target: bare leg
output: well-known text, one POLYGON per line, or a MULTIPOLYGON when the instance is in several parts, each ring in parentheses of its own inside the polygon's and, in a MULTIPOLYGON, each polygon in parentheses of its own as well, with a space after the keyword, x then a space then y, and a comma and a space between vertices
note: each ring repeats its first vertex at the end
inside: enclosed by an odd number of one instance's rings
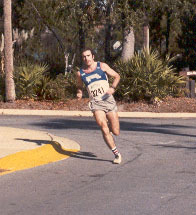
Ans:
POLYGON ((114 135, 118 136, 120 133, 120 129, 119 120, 118 113, 114 111, 110 112, 108 112, 106 116, 108 120, 110 128, 110 130, 114 135))
POLYGON ((100 127, 105 141, 108 146, 112 151, 115 156, 115 158, 113 161, 114 164, 120 164, 122 160, 121 155, 118 151, 115 144, 114 139, 109 129, 107 121, 108 121, 111 127, 112 132, 116 135, 120 135, 119 134, 120 129, 118 116, 116 112, 111 112, 106 115, 104 111, 95 111, 94 114, 95 119, 97 123, 100 127))
POLYGON ((95 111, 94 114, 95 119, 97 123, 100 127, 103 135, 103 137, 106 143, 110 149, 114 149, 116 147, 114 141, 114 140, 110 132, 110 130, 108 126, 107 121, 106 115, 104 111, 95 111))

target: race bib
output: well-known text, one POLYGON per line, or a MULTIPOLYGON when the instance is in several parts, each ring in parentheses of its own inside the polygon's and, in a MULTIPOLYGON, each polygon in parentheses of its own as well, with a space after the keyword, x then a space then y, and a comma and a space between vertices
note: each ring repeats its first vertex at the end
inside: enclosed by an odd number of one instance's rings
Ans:
POLYGON ((88 86, 88 90, 90 98, 96 100, 103 100, 103 98, 107 95, 106 92, 108 91, 109 87, 109 86, 108 82, 104 81, 98 81, 99 83, 96 82, 96 84, 94 83, 88 86))

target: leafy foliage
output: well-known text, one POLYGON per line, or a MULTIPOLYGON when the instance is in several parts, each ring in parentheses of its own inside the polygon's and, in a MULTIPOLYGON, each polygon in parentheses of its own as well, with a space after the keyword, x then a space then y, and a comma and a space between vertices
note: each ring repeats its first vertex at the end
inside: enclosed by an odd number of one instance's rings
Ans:
MULTIPOLYGON (((56 43, 55 48, 45 46, 61 57, 60 52, 63 52, 59 46, 63 45, 64 49, 72 55, 77 52, 79 55, 79 50, 81 39, 88 46, 94 47, 99 56, 99 59, 102 60, 106 50, 102 49, 105 45, 106 36, 104 32, 108 17, 111 21, 111 45, 117 41, 122 42, 122 25, 125 25, 126 27, 133 26, 136 37, 136 46, 141 49, 142 43, 142 34, 140 32, 145 19, 147 19, 150 25, 151 47, 159 47, 161 54, 167 50, 170 53, 178 54, 179 52, 177 41, 177 37, 181 30, 181 25, 178 19, 183 16, 185 8, 189 5, 189 7, 195 8, 195 0, 154 0, 152 5, 152 1, 148 0, 143 1, 139 0, 87 0, 83 1, 79 0, 44 0, 40 1, 34 0, 30 1, 20 0, 13 1, 13 11, 14 17, 13 22, 14 26, 22 29, 35 30, 35 35, 41 37, 46 30, 51 33, 53 30, 61 41, 61 45, 56 43), (107 10, 111 10, 110 16, 107 17, 107 10), (103 32, 98 32, 102 26, 103 32), (82 30, 83 36, 79 35, 82 30), (38 13, 36 12, 35 8, 37 9, 38 13)), ((57 39, 54 35, 49 44, 57 39)), ((76 54, 76 63, 79 63, 79 58, 76 54)), ((116 53, 112 53, 110 57, 116 57, 116 53)), ((186 16, 191 14, 190 10, 186 16)), ((53 64, 53 69, 57 64, 53 64)), ((57 70, 59 70, 59 65, 57 65, 57 70)), ((110 62, 114 59, 115 58, 111 58, 110 62)), ((55 62, 56 56, 55 59, 51 62, 55 62)), ((34 43, 36 44, 37 38, 34 43)))
POLYGON ((43 100, 45 99, 46 101, 50 96, 50 84, 51 80, 50 76, 49 76, 45 74, 46 75, 41 76, 41 77, 38 84, 37 85, 35 89, 35 94, 38 99, 43 100))
POLYGON ((120 60, 115 63, 115 69, 120 73, 121 79, 118 89, 116 93, 117 98, 124 100, 135 100, 133 101, 144 100, 153 101, 157 99, 161 99, 169 95, 175 96, 179 94, 181 90, 180 86, 184 83, 183 78, 175 74, 175 70, 170 64, 173 59, 171 59, 167 56, 165 60, 162 60, 159 56, 157 51, 150 51, 149 55, 144 49, 141 53, 135 54, 135 56, 127 62, 123 62, 120 60))
MULTIPOLYGON (((136 42, 135 46, 136 50, 140 50, 143 45, 142 25, 147 21, 150 25, 150 42, 152 47, 158 47, 161 54, 168 52, 174 55, 182 53, 184 62, 190 65, 190 69, 195 68, 195 27, 194 23, 195 17, 194 0, 156 0, 152 1, 148 0, 143 1, 137 0, 87 0, 83 1, 79 0, 44 0, 40 1, 34 0, 30 1, 20 0, 13 1, 13 25, 15 30, 16 26, 20 31, 33 32, 33 36, 28 38, 20 43, 20 47, 17 47, 17 40, 14 44, 15 63, 27 56, 31 59, 39 61, 40 66, 42 62, 46 62, 49 66, 49 73, 45 73, 33 76, 32 72, 33 66, 26 66, 26 69, 17 67, 15 69, 17 92, 18 97, 49 99, 65 99, 74 95, 75 89, 75 84, 74 73, 70 73, 67 77, 61 74, 64 70, 65 66, 65 54, 69 54, 69 65, 71 57, 76 55, 75 64, 80 64, 79 52, 82 45, 91 46, 95 51, 97 60, 104 60, 107 42, 109 40, 108 46, 110 50, 108 63, 110 63, 120 55, 123 38, 123 28, 133 27, 136 38, 136 42), (113 44, 117 41, 121 43, 120 47, 116 50, 112 49, 113 44), (182 33, 177 44, 176 39, 181 31, 182 33), (112 31, 107 35, 107 30, 112 31), (27 73, 27 67, 31 68, 27 73), (186 13, 183 11, 186 7, 186 13)), ((134 57, 135 62, 125 65, 120 61, 116 63, 117 69, 121 70, 120 65, 128 72, 121 71, 122 75, 121 80, 125 87, 120 88, 117 92, 119 98, 134 99, 134 100, 145 99, 149 100, 154 99, 156 95, 163 97, 167 94, 175 96, 179 89, 178 86, 179 77, 175 74, 175 70, 170 66, 170 60, 161 60, 156 53, 155 60, 152 60, 153 51, 149 56, 142 54, 134 57)))
POLYGON ((65 100, 69 98, 74 98, 76 94, 76 80, 75 73, 67 73, 66 77, 65 75, 61 73, 56 76, 57 77, 51 78, 50 76, 48 72, 47 72, 49 68, 47 64, 36 63, 32 63, 26 60, 21 62, 17 67, 16 65, 15 78, 17 98, 27 99, 31 98, 35 99, 58 100, 65 100))
POLYGON ((190 66, 190 69, 196 69, 196 27, 195 23, 196 17, 196 10, 191 8, 185 13, 181 17, 182 32, 178 39, 178 43, 180 48, 181 48, 183 57, 184 65, 184 67, 189 66, 190 66))
POLYGON ((40 85, 41 80, 44 74, 48 69, 48 65, 41 63, 32 63, 28 61, 24 60, 19 64, 19 65, 15 67, 15 77, 16 89, 16 93, 18 98, 35 98, 37 97, 36 93, 36 89, 38 85, 40 85))
POLYGON ((50 37, 51 35, 50 41, 45 47, 60 55, 59 52, 66 53, 72 52, 71 55, 79 51, 80 43, 87 37, 93 32, 94 24, 93 25, 95 12, 94 9, 94 1, 92 0, 85 1, 75 0, 71 1, 67 0, 47 0, 37 1, 34 0, 30 1, 25 1, 23 7, 18 8, 18 12, 21 16, 20 22, 20 26, 26 29, 34 29, 37 36, 42 37, 47 32, 50 37), (56 47, 51 47, 50 44, 53 43, 56 42, 56 47), (85 32, 85 38, 81 34, 85 32))
POLYGON ((57 76, 55 79, 52 80, 52 78, 49 83, 45 92, 46 97, 47 99, 56 100, 66 100, 72 98, 74 98, 76 94, 76 89, 77 89, 76 85, 76 81, 75 74, 73 73, 69 74, 69 72, 66 76, 62 73, 58 75, 57 76))

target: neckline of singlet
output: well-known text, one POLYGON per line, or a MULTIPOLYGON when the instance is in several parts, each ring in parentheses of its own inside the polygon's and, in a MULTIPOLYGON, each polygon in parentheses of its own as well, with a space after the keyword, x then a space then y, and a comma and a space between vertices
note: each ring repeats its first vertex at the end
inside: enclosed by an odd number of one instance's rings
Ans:
POLYGON ((100 66, 100 62, 98 60, 96 68, 95 67, 95 71, 94 69, 93 71, 88 73, 86 71, 85 73, 83 69, 82 68, 82 72, 86 74, 90 74, 96 71, 96 70, 101 68, 100 66))

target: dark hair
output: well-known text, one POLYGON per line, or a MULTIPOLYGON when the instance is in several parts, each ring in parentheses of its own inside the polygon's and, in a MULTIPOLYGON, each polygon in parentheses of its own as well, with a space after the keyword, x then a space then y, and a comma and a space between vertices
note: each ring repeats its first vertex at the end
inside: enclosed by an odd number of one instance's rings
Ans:
POLYGON ((82 53, 86 51, 90 51, 93 56, 95 56, 95 53, 93 49, 87 47, 83 49, 82 50, 81 54, 82 53))

